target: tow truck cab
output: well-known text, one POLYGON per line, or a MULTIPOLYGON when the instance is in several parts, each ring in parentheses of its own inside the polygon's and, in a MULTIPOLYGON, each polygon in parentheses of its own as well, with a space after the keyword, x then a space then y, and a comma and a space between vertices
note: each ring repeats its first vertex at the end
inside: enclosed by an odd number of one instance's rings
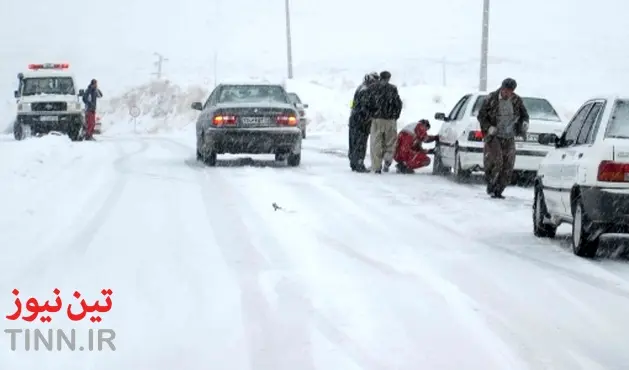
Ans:
POLYGON ((43 64, 30 64, 27 72, 18 74, 18 90, 14 91, 17 107, 17 115, 14 125, 14 136, 17 140, 21 140, 31 135, 46 134, 54 131, 66 134, 73 140, 81 140, 84 135, 84 115, 83 106, 80 98, 83 94, 83 90, 77 90, 74 76, 68 70, 70 65, 66 63, 45 63, 43 64))

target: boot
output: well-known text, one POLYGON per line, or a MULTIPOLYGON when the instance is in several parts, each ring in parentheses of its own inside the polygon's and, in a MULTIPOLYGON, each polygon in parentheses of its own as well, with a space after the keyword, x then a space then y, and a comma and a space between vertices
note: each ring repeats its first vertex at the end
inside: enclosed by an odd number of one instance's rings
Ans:
POLYGON ((392 164, 392 162, 390 161, 386 161, 384 162, 383 171, 385 172, 389 172, 390 167, 392 164))
POLYGON ((354 171, 360 173, 366 173, 371 172, 366 167, 364 164, 361 164, 357 165, 354 171))

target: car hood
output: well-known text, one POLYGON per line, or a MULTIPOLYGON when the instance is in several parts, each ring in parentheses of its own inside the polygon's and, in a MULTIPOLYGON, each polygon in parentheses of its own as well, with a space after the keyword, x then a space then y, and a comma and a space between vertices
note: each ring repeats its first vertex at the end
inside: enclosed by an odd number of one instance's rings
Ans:
POLYGON ((219 103, 214 106, 215 109, 238 108, 271 108, 292 109, 296 109, 294 105, 288 103, 274 102, 230 102, 228 103, 219 103))
POLYGON ((49 102, 79 102, 78 98, 74 95, 67 95, 45 94, 40 94, 36 95, 28 96, 23 96, 19 98, 19 102, 22 103, 49 102))

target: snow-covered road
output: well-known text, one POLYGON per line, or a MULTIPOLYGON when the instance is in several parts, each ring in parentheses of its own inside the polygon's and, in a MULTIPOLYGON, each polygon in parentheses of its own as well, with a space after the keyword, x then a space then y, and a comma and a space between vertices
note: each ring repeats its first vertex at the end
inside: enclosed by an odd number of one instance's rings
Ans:
MULTIPOLYGON (((509 188, 507 200, 487 200, 481 185, 461 185, 422 172, 413 176, 351 174, 342 152, 326 151, 323 139, 313 136, 306 141, 302 168, 286 168, 265 160, 248 167, 235 160, 220 160, 217 168, 205 168, 195 163, 193 145, 182 137, 111 137, 96 143, 75 143, 53 136, 21 142, 0 140, 0 234, 2 249, 0 276, 0 306, 5 315, 14 311, 12 289, 44 300, 53 298, 52 290, 57 287, 68 300, 75 289, 96 300, 100 289, 112 288, 114 307, 97 326, 116 329, 116 352, 11 352, 8 334, 0 338, 0 367, 10 369, 248 370, 459 369, 626 369, 629 359, 624 340, 629 330, 629 264, 609 259, 589 261, 572 256, 565 240, 541 241, 532 236, 530 223, 531 189, 509 188)), ((72 324, 60 314, 49 324, 4 321, 6 328, 85 328, 89 324, 72 324)))

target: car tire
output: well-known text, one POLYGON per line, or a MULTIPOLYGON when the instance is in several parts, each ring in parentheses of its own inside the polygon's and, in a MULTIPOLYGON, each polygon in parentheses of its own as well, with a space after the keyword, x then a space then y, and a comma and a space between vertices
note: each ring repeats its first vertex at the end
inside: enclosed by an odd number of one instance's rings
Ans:
POLYGON ((79 120, 79 123, 73 123, 68 129, 68 137, 73 141, 80 141, 84 139, 85 135, 84 127, 82 123, 79 120))
POLYGON ((460 155, 458 148, 455 151, 455 158, 453 172, 455 181, 460 182, 467 182, 471 176, 471 171, 469 170, 464 170, 461 168, 460 155))
POLYGON ((31 126, 22 124, 15 123, 14 125, 14 129, 13 131, 15 140, 20 141, 32 136, 31 126))
POLYGON ((544 223, 544 218, 548 216, 547 208, 544 199, 543 192, 539 186, 535 186, 534 193, 534 200, 532 209, 533 227, 533 233, 536 237, 545 238, 554 238, 558 227, 544 223))
POLYGON ((433 162, 433 166, 432 171, 433 175, 445 175, 449 173, 451 169, 443 165, 440 154, 440 147, 438 143, 435 147, 434 151, 433 162))
POLYGON ((290 153, 287 158, 287 162, 288 166, 295 167, 299 166, 301 161, 301 153, 290 153))
POLYGON ((306 133, 306 129, 303 129, 302 132, 302 139, 306 139, 307 135, 306 133))
POLYGON ((586 214, 581 200, 577 198, 575 201, 575 206, 573 207, 572 238, 573 253, 579 257, 590 258, 596 257, 595 256, 599 246, 599 239, 598 237, 590 241, 591 233, 588 227, 589 219, 586 214))

